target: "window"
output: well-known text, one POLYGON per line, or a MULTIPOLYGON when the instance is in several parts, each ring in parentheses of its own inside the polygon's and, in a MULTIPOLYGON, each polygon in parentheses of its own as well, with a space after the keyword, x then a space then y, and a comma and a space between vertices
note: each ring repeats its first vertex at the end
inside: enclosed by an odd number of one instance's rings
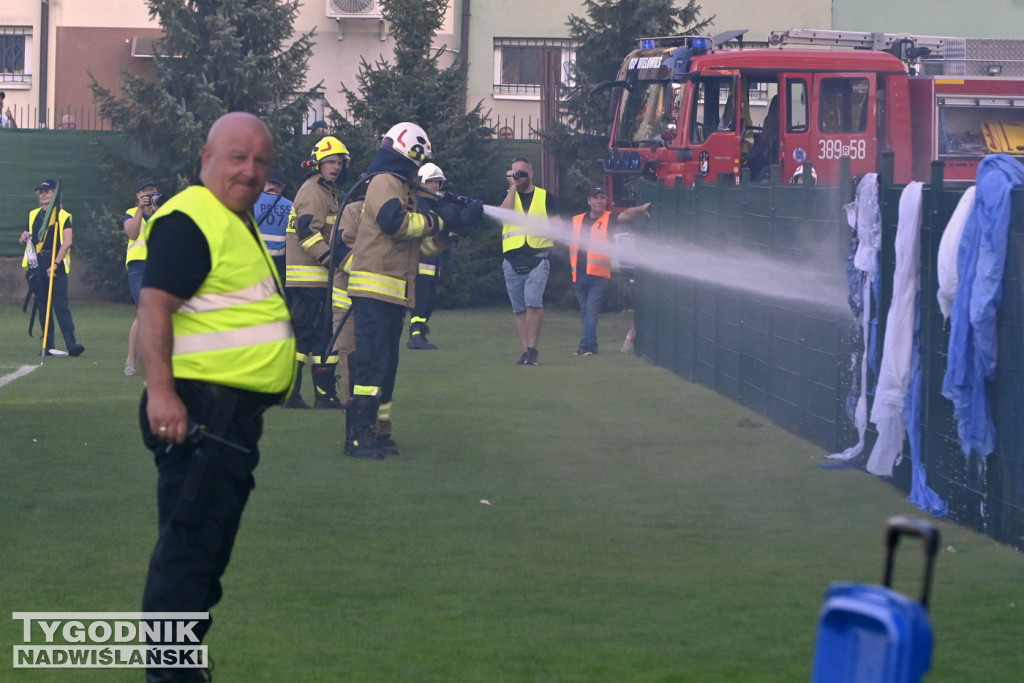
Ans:
POLYGON ((0 83, 31 83, 31 53, 32 43, 31 28, 27 27, 0 27, 0 83))
POLYGON ((821 84, 819 106, 819 130, 825 133, 860 133, 866 131, 867 125, 869 82, 867 78, 824 78, 821 84))
POLYGON ((787 132, 794 133, 808 132, 808 124, 807 83, 803 80, 788 80, 787 85, 787 132))
POLYGON ((720 131, 731 131, 735 130, 737 120, 734 93, 734 79, 731 75, 723 77, 704 77, 697 80, 691 123, 690 143, 701 144, 713 133, 720 131))
POLYGON ((560 39, 496 38, 494 42, 494 94, 498 96, 520 96, 526 99, 539 99, 543 77, 542 56, 544 47, 557 50, 560 67, 559 81, 564 85, 571 85, 570 66, 575 56, 575 45, 573 41, 560 39))

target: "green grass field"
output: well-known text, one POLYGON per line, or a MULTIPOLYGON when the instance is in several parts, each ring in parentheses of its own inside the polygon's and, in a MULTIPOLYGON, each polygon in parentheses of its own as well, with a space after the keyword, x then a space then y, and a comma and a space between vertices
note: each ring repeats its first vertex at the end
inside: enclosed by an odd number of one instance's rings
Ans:
MULTIPOLYGON (((619 350, 631 320, 624 313, 601 318, 601 355, 577 359, 578 323, 574 313, 548 313, 537 368, 513 365, 519 353, 510 314, 505 310, 439 312, 430 323, 439 351, 403 351, 394 412, 395 436, 403 455, 380 462, 342 457, 343 417, 334 411, 269 411, 257 478, 207 642, 218 681, 808 681, 822 594, 833 579, 875 583, 882 577, 884 520, 895 514, 920 515, 897 489, 860 471, 823 469, 821 451, 735 404, 619 350)), ((138 436, 137 406, 142 380, 122 375, 130 307, 72 301, 84 354, 81 358, 50 358, 36 370, 0 387, 0 605, 4 611, 137 611, 155 531, 155 470, 138 436)), ((936 642, 931 681, 1017 681, 1024 670, 1024 556, 966 529, 938 521, 943 537, 931 603, 936 642)), ((140 671, 12 669, 12 647, 21 643, 21 623, 0 619, 0 681, 140 681, 140 671)), ((0 303, 0 377, 39 362, 37 340, 25 335, 26 317, 13 302, 0 303)), ((916 595, 921 562, 919 547, 909 540, 898 557, 897 587, 916 595)))

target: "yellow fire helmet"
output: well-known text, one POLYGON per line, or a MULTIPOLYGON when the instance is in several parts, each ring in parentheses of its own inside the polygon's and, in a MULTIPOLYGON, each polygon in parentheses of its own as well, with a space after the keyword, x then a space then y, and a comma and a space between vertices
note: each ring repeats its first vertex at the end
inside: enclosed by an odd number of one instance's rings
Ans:
POLYGON ((312 151, 309 161, 309 165, 315 169, 319 169, 319 163, 324 159, 336 155, 343 155, 343 160, 346 164, 350 157, 347 147, 337 138, 332 136, 325 136, 317 142, 312 151))

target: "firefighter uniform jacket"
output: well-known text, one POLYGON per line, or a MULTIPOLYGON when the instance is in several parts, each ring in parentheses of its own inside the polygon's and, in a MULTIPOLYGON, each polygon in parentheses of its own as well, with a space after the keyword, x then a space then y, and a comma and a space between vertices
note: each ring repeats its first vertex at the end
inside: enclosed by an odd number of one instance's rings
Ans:
POLYGON ((442 225, 435 213, 419 213, 416 193, 409 184, 391 173, 380 173, 370 180, 356 232, 348 291, 350 297, 367 297, 412 308, 415 304, 415 279, 421 254, 429 255, 440 253, 446 246, 444 238, 438 232, 442 225))
POLYGON ((348 290, 353 250, 358 228, 358 222, 362 211, 363 200, 348 203, 343 210, 336 229, 341 231, 340 236, 340 242, 335 239, 335 268, 332 285, 332 308, 343 311, 351 307, 351 299, 348 294, 348 290))
POLYGON ((328 284, 328 265, 330 240, 340 208, 333 184, 326 183, 318 173, 305 180, 295 197, 286 230, 286 287, 313 287, 326 288, 328 284))

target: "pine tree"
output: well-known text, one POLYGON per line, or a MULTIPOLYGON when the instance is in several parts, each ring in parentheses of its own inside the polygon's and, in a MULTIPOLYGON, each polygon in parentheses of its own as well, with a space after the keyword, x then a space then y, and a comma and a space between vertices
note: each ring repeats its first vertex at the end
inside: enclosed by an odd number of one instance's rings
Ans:
POLYGON ((560 163, 560 191, 563 201, 585 206, 585 193, 590 188, 601 183, 601 161, 607 150, 607 131, 610 121, 607 94, 590 95, 599 82, 614 80, 624 57, 639 46, 640 37, 694 34, 703 34, 715 18, 699 19, 701 8, 694 0, 687 0, 684 7, 675 7, 673 0, 585 0, 586 18, 570 14, 568 24, 570 37, 577 42, 576 58, 571 70, 573 84, 562 89, 560 110, 563 120, 549 138, 554 144, 560 163))
POLYGON ((154 79, 123 72, 121 87, 125 96, 120 99, 94 80, 91 86, 102 116, 110 120, 135 148, 147 155, 152 165, 146 173, 164 182, 163 190, 181 189, 194 179, 197 160, 209 126, 221 115, 230 111, 248 111, 261 116, 271 129, 282 167, 293 168, 309 153, 296 138, 313 91, 302 90, 312 46, 312 34, 302 35, 292 43, 293 25, 299 9, 299 0, 147 0, 150 18, 156 18, 166 35, 155 44, 154 79))
MULTIPOLYGON (((354 91, 342 84, 348 108, 347 115, 339 120, 342 139, 353 154, 353 166, 357 171, 364 169, 377 149, 384 133, 395 124, 408 121, 422 125, 430 138, 433 155, 432 161, 442 168, 452 187, 462 195, 490 200, 499 179, 492 176, 494 148, 479 137, 477 129, 485 123, 481 102, 467 112, 467 65, 461 58, 445 68, 439 61, 445 50, 432 48, 432 43, 443 22, 448 0, 381 0, 382 15, 396 44, 393 59, 380 58, 372 65, 363 58, 357 76, 357 87, 354 91)), ((439 296, 443 306, 461 306, 497 303, 505 295, 500 267, 500 236, 497 227, 487 222, 460 240, 446 278, 439 283, 439 296)))

